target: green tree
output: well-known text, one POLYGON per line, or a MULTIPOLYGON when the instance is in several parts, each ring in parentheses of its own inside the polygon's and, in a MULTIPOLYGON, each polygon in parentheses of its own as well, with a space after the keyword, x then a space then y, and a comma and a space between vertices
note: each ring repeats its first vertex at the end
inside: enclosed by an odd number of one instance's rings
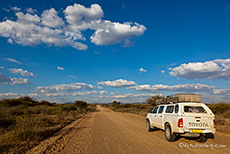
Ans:
POLYGON ((112 105, 113 107, 121 105, 120 104, 120 102, 114 101, 113 101, 112 105))
POLYGON ((52 106, 54 105, 49 102, 50 101, 43 100, 42 99, 39 103, 39 105, 43 105, 52 106))
POLYGON ((74 105, 80 108, 87 108, 87 102, 79 100, 77 101, 75 101, 74 105))
POLYGON ((146 104, 157 105, 156 102, 158 99, 164 99, 164 97, 160 95, 155 95, 157 96, 153 96, 150 98, 146 99, 146 104))

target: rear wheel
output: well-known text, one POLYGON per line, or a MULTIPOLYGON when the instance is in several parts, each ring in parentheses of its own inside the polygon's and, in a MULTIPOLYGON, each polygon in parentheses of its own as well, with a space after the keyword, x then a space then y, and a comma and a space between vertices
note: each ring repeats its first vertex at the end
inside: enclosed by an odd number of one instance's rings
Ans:
POLYGON ((146 125, 147 131, 151 131, 154 130, 150 127, 150 123, 149 120, 146 120, 146 125))
POLYGON ((202 134, 199 135, 201 136, 197 139, 195 140, 198 142, 206 142, 207 140, 206 136, 205 136, 202 134))
POLYGON ((172 134, 170 125, 166 125, 165 130, 165 136, 167 141, 171 142, 175 141, 176 137, 176 134, 172 134))

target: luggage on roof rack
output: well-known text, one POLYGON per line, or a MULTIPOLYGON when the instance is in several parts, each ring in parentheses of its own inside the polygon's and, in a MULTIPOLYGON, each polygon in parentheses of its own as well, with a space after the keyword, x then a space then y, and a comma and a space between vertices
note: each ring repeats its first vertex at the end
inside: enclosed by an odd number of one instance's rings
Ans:
POLYGON ((201 95, 199 94, 175 94, 173 95, 168 96, 165 98, 156 100, 156 104, 166 104, 173 103, 188 102, 196 102, 200 103, 201 101, 201 95))

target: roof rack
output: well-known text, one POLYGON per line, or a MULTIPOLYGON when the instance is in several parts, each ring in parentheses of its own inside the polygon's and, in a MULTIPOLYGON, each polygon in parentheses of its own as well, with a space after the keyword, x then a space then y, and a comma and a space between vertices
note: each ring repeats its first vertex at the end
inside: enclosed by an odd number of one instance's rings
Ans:
POLYGON ((200 103, 201 101, 201 95, 199 94, 173 94, 175 95, 170 95, 165 98, 160 99, 156 100, 156 104, 168 104, 185 102, 195 102, 200 103))

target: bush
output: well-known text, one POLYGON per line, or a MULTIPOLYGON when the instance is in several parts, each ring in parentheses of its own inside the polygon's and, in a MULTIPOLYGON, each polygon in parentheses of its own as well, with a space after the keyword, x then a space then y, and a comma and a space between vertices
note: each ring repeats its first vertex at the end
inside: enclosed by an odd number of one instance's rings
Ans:
POLYGON ((66 105, 62 105, 61 108, 62 111, 67 111, 76 110, 77 108, 75 105, 71 104, 64 104, 66 105))
POLYGON ((35 104, 38 103, 38 102, 28 96, 24 96, 26 97, 21 97, 16 100, 18 100, 22 102, 30 102, 35 104))
POLYGON ((157 105, 156 101, 159 99, 164 99, 164 97, 160 95, 155 95, 157 96, 153 96, 150 98, 146 99, 146 104, 155 105, 157 105))
POLYGON ((223 114, 224 118, 230 119, 230 110, 227 111, 223 114))
POLYGON ((38 104, 39 105, 45 105, 50 106, 54 106, 54 105, 50 103, 51 102, 45 100, 41 100, 38 104))
POLYGON ((4 99, 0 101, 0 105, 1 104, 6 107, 10 107, 20 105, 23 103, 17 99, 4 99))
POLYGON ((97 107, 96 103, 92 104, 88 104, 87 109, 87 111, 92 112, 94 112, 96 109, 96 105, 97 107))
POLYGON ((220 120, 220 118, 216 118, 216 124, 219 125, 225 125, 226 122, 225 119, 221 118, 220 120))
POLYGON ((31 113, 32 114, 47 114, 51 115, 55 114, 58 108, 58 107, 43 105, 38 105, 40 106, 29 107, 27 108, 27 112, 31 113))
POLYGON ((125 108, 129 108, 133 106, 132 104, 123 104, 118 107, 125 108))
POLYGON ((207 106, 211 109, 214 114, 218 114, 223 113, 229 110, 230 110, 230 104, 224 103, 218 103, 216 104, 207 104, 207 106))
POLYGON ((27 96, 23 97, 21 97, 16 99, 14 98, 8 99, 4 99, 0 101, 0 105, 1 104, 6 107, 11 107, 21 105, 29 106, 33 106, 37 105, 37 102, 31 98, 27 96))
POLYGON ((87 102, 79 100, 77 102, 76 100, 74 104, 76 107, 83 108, 87 108, 87 102))
POLYGON ((96 110, 96 104, 88 104, 83 101, 77 101, 73 104, 61 104, 51 103, 47 101, 43 100, 39 102, 34 100, 29 97, 23 97, 15 99, 6 99, 0 100, 0 153, 24 153, 25 151, 39 143, 40 141, 45 139, 51 136, 56 132, 62 128, 69 124, 78 118, 80 114, 84 114, 88 112, 88 111, 92 112, 96 110))
POLYGON ((14 124, 15 120, 10 117, 0 117, 0 128, 6 129, 7 128, 13 124, 14 124))

